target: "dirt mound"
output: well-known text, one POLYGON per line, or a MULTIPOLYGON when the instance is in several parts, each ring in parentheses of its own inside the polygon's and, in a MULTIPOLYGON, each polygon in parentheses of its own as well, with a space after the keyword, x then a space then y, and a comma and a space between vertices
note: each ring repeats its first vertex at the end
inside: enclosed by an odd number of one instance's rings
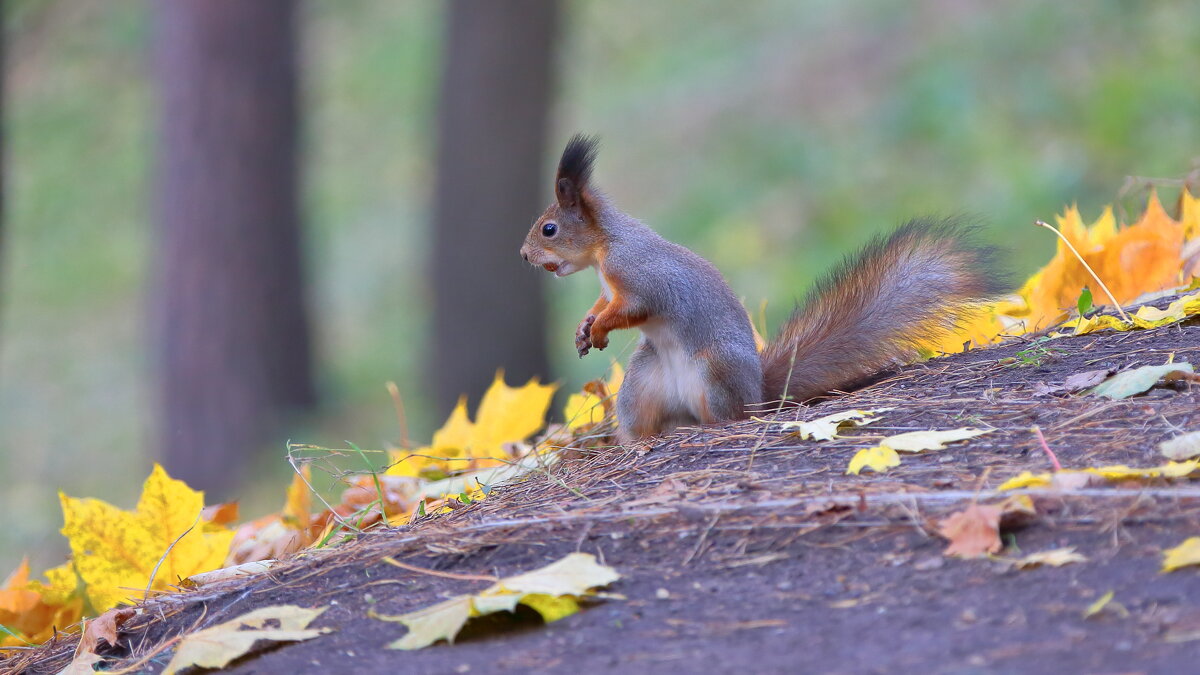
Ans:
MULTIPOLYGON (((1162 551, 1200 532, 1200 485, 1184 480, 1106 484, 1069 491, 1030 489, 1038 514, 1004 535, 1006 548, 998 557, 969 560, 942 557, 947 542, 936 534, 938 520, 972 502, 998 502, 997 485, 1022 471, 1047 472, 1051 464, 1032 428, 1037 425, 1064 467, 1162 465, 1156 445, 1184 430, 1200 430, 1200 386, 1184 381, 1159 385, 1143 395, 1117 400, 1066 394, 1055 388, 1077 372, 1200 360, 1200 323, 1194 320, 1159 330, 1099 333, 1044 342, 1021 341, 915 365, 862 391, 773 417, 806 420, 847 409, 894 408, 875 422, 830 441, 805 441, 761 421, 682 431, 670 437, 566 460, 552 471, 494 491, 485 501, 402 528, 377 531, 331 551, 311 552, 259 576, 157 598, 125 625, 107 667, 159 672, 169 659, 173 638, 270 604, 329 606, 313 625, 336 629, 318 639, 261 651, 231 666, 233 672, 622 672, 701 666, 704 672, 1189 672, 1200 653, 1200 575, 1192 569, 1161 575, 1162 551), (397 615, 488 584, 453 575, 508 575, 535 568, 575 551, 591 552, 624 576, 608 590, 625 597, 592 602, 580 613, 544 626, 532 613, 498 616, 471 628, 454 643, 406 653, 384 649, 405 629, 369 617, 369 611, 397 615), (993 428, 993 432, 941 451, 905 456, 901 465, 883 474, 845 475, 849 459, 882 436, 906 431, 967 426, 993 428), (1016 569, 1009 560, 1021 554, 1073 545, 1089 561, 1057 568, 1016 569), (1087 619, 1086 609, 1111 590, 1114 601, 1087 619), (430 571, 416 572, 384 563, 385 555, 430 571)), ((56 673, 70 660, 75 638, 66 638, 0 662, 0 668, 56 673)))

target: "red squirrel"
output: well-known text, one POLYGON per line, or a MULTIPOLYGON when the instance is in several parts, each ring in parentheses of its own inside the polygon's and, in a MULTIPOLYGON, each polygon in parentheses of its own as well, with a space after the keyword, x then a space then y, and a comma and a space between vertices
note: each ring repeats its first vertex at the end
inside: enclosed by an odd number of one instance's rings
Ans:
POLYGON ((642 334, 617 397, 618 439, 623 442, 668 431, 679 425, 714 423, 746 417, 748 405, 785 399, 800 402, 860 384, 899 362, 916 357, 919 346, 948 334, 975 304, 999 293, 1001 282, 991 269, 992 249, 970 244, 970 229, 953 220, 915 219, 846 258, 818 282, 760 355, 747 313, 716 267, 687 248, 668 241, 636 219, 618 210, 590 181, 598 144, 594 138, 575 134, 561 156, 555 180, 555 200, 532 225, 520 252, 526 261, 561 277, 595 266, 602 292, 576 330, 575 343, 580 357, 608 345, 611 331, 637 327, 642 334))

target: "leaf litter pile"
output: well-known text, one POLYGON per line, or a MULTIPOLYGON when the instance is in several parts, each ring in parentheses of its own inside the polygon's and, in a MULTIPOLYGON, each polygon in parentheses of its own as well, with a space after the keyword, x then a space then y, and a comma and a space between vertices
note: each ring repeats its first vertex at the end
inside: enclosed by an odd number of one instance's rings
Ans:
POLYGON ((0 672, 265 672, 381 672, 642 671, 702 664, 706 671, 819 671, 1187 672, 1200 654, 1200 410, 1200 296, 1193 283, 1200 212, 1185 192, 1174 234, 1154 197, 1139 223, 1119 230, 1102 218, 1089 229, 1072 209, 1058 224, 1111 289, 1080 294, 1085 278, 1063 251, 1013 298, 986 309, 968 342, 993 343, 983 325, 1007 325, 1002 343, 900 368, 860 391, 805 407, 777 406, 739 424, 694 428, 620 448, 602 442, 621 372, 570 397, 563 424, 545 430, 537 447, 512 444, 540 430, 553 389, 543 384, 510 389, 500 378, 471 417, 461 404, 427 447, 395 452, 388 472, 358 477, 337 504, 312 505, 310 467, 302 462, 282 512, 235 528, 228 504, 199 511, 202 496, 155 468, 134 510, 62 496, 73 560, 34 579, 25 565, 0 586, 0 672), (1130 286, 1120 265, 1147 251, 1149 288, 1130 286), (1178 261, 1174 278, 1159 268, 1164 247, 1178 261), (1110 291, 1129 312, 1099 301, 1110 291))

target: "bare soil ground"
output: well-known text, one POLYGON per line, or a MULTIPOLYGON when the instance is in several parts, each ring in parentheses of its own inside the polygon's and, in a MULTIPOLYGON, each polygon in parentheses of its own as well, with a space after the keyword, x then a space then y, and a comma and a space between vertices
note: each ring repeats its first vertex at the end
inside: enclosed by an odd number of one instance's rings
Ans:
MULTIPOLYGON (((567 460, 553 471, 495 491, 483 502, 406 527, 372 533, 347 546, 300 557, 263 575, 153 600, 124 630, 107 668, 128 667, 168 639, 272 603, 331 607, 314 623, 336 631, 311 641, 265 649, 232 665, 231 673, 361 672, 366 673, 651 672, 659 670, 848 673, 1184 673, 1200 667, 1200 569, 1160 574, 1162 550, 1200 533, 1200 485, 1186 480, 1110 484, 1070 492, 1030 489, 1039 514, 1023 527, 1005 534, 1007 548, 994 559, 945 559, 936 521, 974 501, 998 502, 995 486, 1024 470, 1047 471, 1050 465, 1030 427, 1038 425, 1064 467, 1162 464, 1155 445, 1185 429, 1200 430, 1200 386, 1183 382, 1157 386, 1144 395, 1116 401, 1041 391, 1080 371, 1200 360, 1200 321, 1160 329, 1062 338, 1032 348, 1024 341, 917 364, 854 394, 777 415, 784 419, 808 419, 850 408, 895 407, 877 422, 826 442, 803 441, 759 421, 684 431, 643 445, 608 449, 567 460), (397 615, 488 584, 407 571, 380 561, 386 555, 429 570, 505 576, 542 566, 572 551, 591 552, 624 575, 610 590, 627 598, 597 601, 571 617, 547 625, 524 613, 493 618, 456 641, 409 653, 385 649, 405 628, 368 617, 368 610, 397 615), (944 450, 903 457, 903 465, 885 474, 845 475, 850 457, 882 436, 910 430, 986 426, 997 431, 944 450), (1003 558, 1072 545, 1090 561, 1058 568, 1016 569, 1003 558), (1111 590, 1117 603, 1089 619, 1084 609, 1111 590)), ((0 668, 56 673, 69 661, 74 639, 67 638, 11 660, 0 668)), ((170 649, 142 663, 138 672, 159 672, 171 655, 170 649)))

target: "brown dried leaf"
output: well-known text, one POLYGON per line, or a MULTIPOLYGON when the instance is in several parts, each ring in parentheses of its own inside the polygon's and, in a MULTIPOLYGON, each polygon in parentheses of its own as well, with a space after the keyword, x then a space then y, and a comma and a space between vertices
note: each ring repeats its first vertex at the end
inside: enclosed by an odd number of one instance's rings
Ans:
POLYGON ((999 534, 999 523, 1001 515, 1001 507, 972 504, 965 509, 955 513, 943 520, 939 526, 939 533, 951 542, 944 552, 944 555, 968 558, 978 557, 988 553, 998 552, 1002 546, 999 534))
POLYGON ((1108 376, 1111 371, 1110 369, 1099 369, 1075 373, 1067 378, 1063 383, 1063 389, 1069 392, 1073 392, 1088 388, 1093 387, 1104 381, 1108 376))
POLYGON ((78 644, 72 661, 59 675, 76 675, 94 672, 94 666, 105 658, 96 653, 101 639, 111 646, 116 646, 118 639, 117 635, 119 627, 130 618, 136 615, 137 610, 125 607, 111 609, 94 619, 86 622, 86 626, 78 644))

